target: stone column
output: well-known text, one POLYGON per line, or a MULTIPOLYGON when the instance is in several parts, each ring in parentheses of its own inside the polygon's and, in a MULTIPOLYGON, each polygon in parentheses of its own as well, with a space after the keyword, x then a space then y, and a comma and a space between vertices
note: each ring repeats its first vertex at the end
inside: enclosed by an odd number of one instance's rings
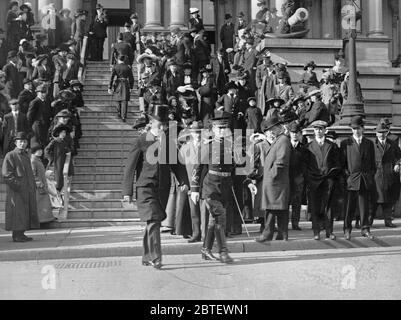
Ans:
MULTIPOLYGON (((258 1, 256 0, 251 0, 251 19, 255 19, 256 18, 256 14, 259 12, 260 8, 260 7, 257 6, 258 1)), ((247 13, 245 12, 244 12, 245 14, 247 13)))
POLYGON ((281 9, 283 4, 284 4, 286 0, 275 0, 275 7, 277 10, 277 16, 281 17, 283 16, 282 11, 281 9))
POLYGON ((179 27, 181 28, 185 26, 185 10, 184 1, 182 0, 171 0, 170 3, 170 14, 171 18, 170 27, 174 28, 175 27, 179 27))
POLYGON ((335 27, 334 15, 335 9, 335 1, 338 1, 336 0, 322 0, 322 21, 321 25, 322 29, 322 37, 328 39, 334 39, 335 27))
POLYGON ((385 37, 384 33, 383 20, 383 7, 382 0, 369 0, 368 4, 369 12, 369 31, 368 36, 374 38, 381 37, 385 37))
POLYGON ((38 0, 38 13, 37 18, 38 16, 38 21, 41 22, 43 17, 46 13, 45 11, 45 7, 51 3, 55 3, 51 0, 38 0))
POLYGON ((73 17, 73 16, 76 12, 79 9, 83 9, 83 0, 63 0, 63 6, 61 7, 69 9, 71 11, 71 15, 69 16, 73 17))
POLYGON ((161 23, 161 0, 146 0, 146 4, 145 5, 146 7, 145 12, 146 16, 146 20, 145 29, 157 29, 162 28, 161 23))

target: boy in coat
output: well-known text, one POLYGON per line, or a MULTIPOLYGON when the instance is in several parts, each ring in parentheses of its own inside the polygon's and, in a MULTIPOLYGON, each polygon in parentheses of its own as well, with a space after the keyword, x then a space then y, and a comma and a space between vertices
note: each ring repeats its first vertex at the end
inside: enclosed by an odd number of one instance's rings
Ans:
POLYGON ((353 136, 345 140, 341 144, 341 151, 343 159, 343 164, 347 179, 347 193, 346 208, 344 224, 344 232, 346 241, 351 239, 352 221, 358 204, 362 230, 362 236, 372 239, 374 238, 370 231, 369 213, 372 197, 376 191, 375 181, 374 177, 376 173, 376 163, 374 146, 373 142, 363 136, 364 128, 364 123, 363 118, 359 116, 354 116, 351 121, 351 125, 353 136))
POLYGON ((18 132, 15 137, 15 141, 16 149, 10 152, 5 156, 2 167, 2 175, 7 187, 6 210, 6 224, 5 229, 12 232, 12 237, 14 242, 26 242, 34 240, 23 233, 27 230, 40 228, 37 212, 36 193, 36 185, 31 166, 30 159, 26 150, 28 143, 28 136, 23 132, 18 132))
POLYGON ((245 120, 247 124, 247 130, 254 130, 255 133, 260 133, 261 131, 261 124, 263 120, 263 116, 260 108, 258 108, 256 98, 254 97, 250 97, 247 101, 249 106, 246 110, 245 116, 245 120))

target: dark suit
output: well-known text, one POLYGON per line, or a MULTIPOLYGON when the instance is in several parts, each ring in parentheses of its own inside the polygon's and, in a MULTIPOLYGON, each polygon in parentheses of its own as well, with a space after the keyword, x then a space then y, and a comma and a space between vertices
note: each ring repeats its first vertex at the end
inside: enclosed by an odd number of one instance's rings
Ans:
POLYGON ((114 44, 113 45, 113 52, 112 52, 110 64, 114 65, 115 64, 117 63, 117 60, 119 56, 123 55, 127 57, 128 57, 128 61, 126 61, 127 64, 132 65, 133 63, 134 57, 134 53, 132 48, 131 45, 125 42, 119 42, 114 44))
POLYGON ((188 183, 184 166, 178 165, 172 165, 168 164, 169 155, 168 150, 177 150, 177 147, 169 148, 172 141, 165 137, 162 139, 169 142, 161 145, 151 132, 147 132, 138 137, 134 142, 125 164, 124 178, 122 187, 124 196, 133 196, 134 182, 134 176, 136 172, 136 183, 138 212, 142 221, 147 223, 146 231, 144 235, 143 246, 144 252, 143 257, 143 261, 160 262, 162 257, 160 234, 160 229, 161 223, 167 216, 165 212, 169 194, 171 178, 169 170, 173 170, 178 180, 180 185, 188 183), (147 158, 148 149, 152 148, 152 153, 156 156, 161 156, 153 161, 147 158))
POLYGON ((175 77, 174 77, 170 71, 167 71, 164 76, 163 81, 163 87, 166 93, 167 93, 167 97, 174 96, 176 95, 176 92, 179 86, 181 86, 183 82, 183 75, 177 71, 175 77))
POLYGON ((376 190, 374 177, 376 172, 375 152, 373 142, 363 137, 360 147, 357 143, 355 139, 351 137, 341 143, 341 149, 347 181, 347 200, 344 225, 344 232, 352 232, 352 220, 355 214, 357 204, 359 204, 359 210, 361 221, 362 230, 370 231, 369 220, 369 208, 372 195, 376 190))
POLYGON ((53 74, 51 68, 48 66, 46 66, 46 70, 43 66, 39 66, 34 69, 34 71, 32 77, 33 80, 37 79, 44 82, 48 82, 52 81, 53 74))
POLYGON ((36 98, 36 94, 33 91, 27 90, 24 89, 19 95, 18 97, 19 109, 22 113, 27 114, 29 107, 30 102, 34 100, 36 98))
POLYGON ((51 122, 52 112, 48 101, 42 101, 38 96, 30 103, 27 115, 28 120, 33 132, 33 136, 31 142, 31 146, 35 142, 41 144, 42 148, 46 147, 47 143, 47 135, 51 122))
POLYGON ((320 146, 317 141, 311 142, 308 146, 309 155, 308 160, 307 183, 308 183, 312 218, 313 229, 315 237, 320 233, 321 221, 324 218, 326 229, 326 236, 330 236, 333 232, 333 225, 334 217, 332 213, 331 207, 333 203, 333 198, 332 196, 335 184, 335 180, 339 177, 341 170, 340 154, 337 145, 325 139, 323 146, 320 146))
POLYGON ((238 116, 238 112, 242 112, 244 115, 246 110, 243 110, 241 107, 240 99, 239 95, 234 96, 236 97, 232 97, 228 94, 224 94, 226 95, 221 96, 216 103, 216 107, 215 114, 216 117, 229 116, 231 119, 231 129, 234 129, 235 122, 234 120, 239 117, 238 116))
POLYGON ((5 115, 2 125, 2 131, 1 133, 3 152, 4 155, 11 151, 15 148, 14 142, 13 140, 17 132, 26 132, 27 134, 31 131, 29 125, 26 115, 19 111, 16 120, 16 122, 13 113, 9 113, 5 115))
POLYGON ((23 85, 21 77, 18 70, 16 66, 10 62, 4 66, 3 70, 5 74, 5 79, 6 89, 12 99, 17 99, 19 94, 23 89, 23 85))
POLYGON ((212 59, 211 61, 211 65, 213 70, 214 80, 214 87, 218 89, 217 90, 218 94, 220 95, 224 94, 225 89, 225 85, 229 82, 229 74, 231 71, 230 65, 227 57, 225 55, 220 62, 218 58, 217 57, 212 59), (228 71, 226 74, 226 70, 228 71))
POLYGON ((245 50, 243 57, 243 62, 242 66, 245 70, 249 72, 250 78, 250 82, 249 84, 254 93, 255 91, 256 93, 256 67, 258 60, 258 53, 255 49, 251 49, 249 50, 245 50))
POLYGON ((235 28, 233 23, 229 24, 225 24, 221 27, 220 34, 220 38, 222 45, 223 49, 234 48, 235 44, 235 28))
POLYGON ((104 47, 103 49, 105 38, 107 38, 107 33, 108 19, 106 15, 102 14, 101 15, 100 17, 97 15, 92 23, 90 27, 90 32, 93 32, 93 39, 91 49, 91 56, 93 60, 97 60, 99 61, 103 60, 103 53, 104 47))
POLYGON ((314 103, 313 104, 309 112, 307 112, 306 116, 305 116, 308 122, 308 124, 312 124, 314 121, 318 121, 319 120, 324 121, 330 124, 330 114, 327 107, 326 106, 322 101, 318 101, 314 103))
POLYGON ((110 81, 109 89, 112 89, 114 84, 114 100, 118 102, 118 114, 122 119, 126 119, 128 110, 128 100, 129 102, 131 97, 130 94, 130 89, 133 89, 134 83, 134 79, 131 67, 123 63, 114 65, 110 81))
POLYGON ((132 33, 128 31, 123 33, 123 42, 130 44, 133 51, 135 51, 136 45, 136 41, 135 37, 132 33))

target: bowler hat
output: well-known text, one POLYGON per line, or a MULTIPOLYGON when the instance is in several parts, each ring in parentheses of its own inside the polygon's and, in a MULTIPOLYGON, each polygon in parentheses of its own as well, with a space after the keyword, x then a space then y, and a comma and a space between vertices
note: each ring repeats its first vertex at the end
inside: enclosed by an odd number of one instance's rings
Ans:
POLYGON ((148 115, 151 117, 151 118, 161 122, 168 122, 169 120, 169 116, 168 118, 169 113, 169 109, 168 105, 160 104, 155 104, 151 114, 148 115))
POLYGON ((281 120, 278 117, 274 116, 269 118, 268 119, 263 121, 261 125, 262 132, 265 132, 271 129, 276 126, 280 125, 281 124, 281 120))
POLYGON ((383 123, 379 123, 376 128, 376 132, 381 133, 387 133, 389 130, 388 126, 387 126, 383 123))
POLYGON ((354 116, 351 120, 351 128, 356 129, 360 127, 364 127, 364 121, 362 116, 354 116))
POLYGON ((311 125, 312 128, 326 128, 328 127, 328 123, 324 121, 320 120, 316 120, 318 121, 314 121, 311 125))
POLYGON ((231 19, 232 17, 232 15, 230 14, 225 14, 225 20, 231 19))
POLYGON ((338 139, 338 133, 337 135, 336 131, 332 130, 329 130, 326 134, 326 138, 328 138, 334 140, 338 139))
POLYGON ((27 133, 23 132, 17 132, 14 138, 14 141, 19 140, 28 140, 28 138, 27 133))
POLYGON ((65 125, 60 125, 56 126, 53 130, 52 135, 54 137, 58 137, 59 135, 62 131, 66 131, 67 135, 68 134, 71 132, 71 128, 65 125))

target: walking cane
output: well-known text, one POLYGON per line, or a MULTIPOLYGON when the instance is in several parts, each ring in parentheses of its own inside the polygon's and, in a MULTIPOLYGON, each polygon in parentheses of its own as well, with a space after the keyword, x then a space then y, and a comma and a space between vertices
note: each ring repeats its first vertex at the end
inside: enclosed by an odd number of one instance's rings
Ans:
POLYGON ((250 235, 244 219, 241 213, 241 211, 237 198, 235 194, 234 189, 235 188, 231 187, 231 190, 236 204, 239 211, 240 216, 245 228, 248 238, 252 238, 251 237, 250 235))

